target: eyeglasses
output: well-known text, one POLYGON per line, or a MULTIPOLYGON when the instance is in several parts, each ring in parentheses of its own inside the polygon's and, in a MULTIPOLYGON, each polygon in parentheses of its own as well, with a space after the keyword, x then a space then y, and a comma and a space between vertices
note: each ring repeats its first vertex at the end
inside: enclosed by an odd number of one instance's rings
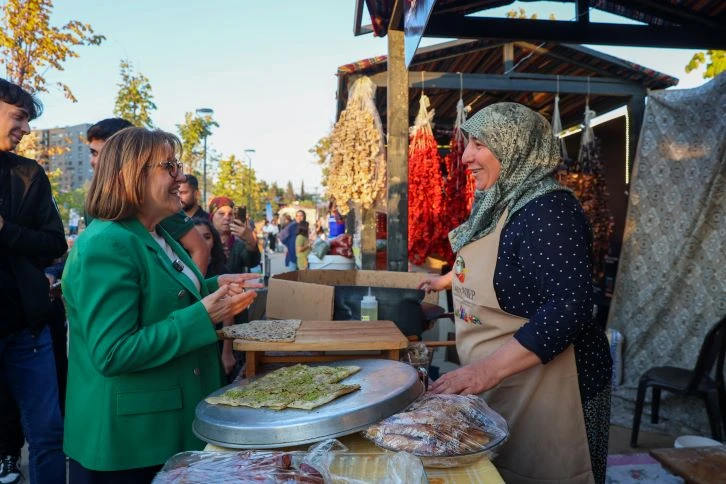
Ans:
POLYGON ((183 173, 183 163, 175 159, 163 161, 157 163, 153 163, 146 166, 160 166, 166 170, 172 178, 176 178, 180 172, 183 173))

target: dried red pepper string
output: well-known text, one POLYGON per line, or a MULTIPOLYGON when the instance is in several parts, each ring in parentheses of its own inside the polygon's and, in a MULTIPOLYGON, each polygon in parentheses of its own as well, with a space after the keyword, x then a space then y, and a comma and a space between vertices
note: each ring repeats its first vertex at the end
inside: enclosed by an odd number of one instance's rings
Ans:
POLYGON ((442 212, 442 196, 441 192, 443 183, 439 166, 441 161, 436 140, 429 124, 425 124, 416 129, 410 137, 409 152, 409 176, 408 245, 409 261, 418 265, 423 264, 430 254, 439 234, 440 220, 442 212))

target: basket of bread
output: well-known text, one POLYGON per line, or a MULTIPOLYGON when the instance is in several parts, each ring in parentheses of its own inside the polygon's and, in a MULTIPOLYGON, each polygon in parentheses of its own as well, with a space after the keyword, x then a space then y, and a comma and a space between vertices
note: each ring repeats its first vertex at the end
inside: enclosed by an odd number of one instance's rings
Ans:
POLYGON ((456 467, 470 464, 486 457, 490 459, 496 455, 496 451, 506 440, 509 434, 506 421, 486 404, 482 398, 472 395, 438 394, 426 393, 404 410, 368 427, 361 434, 381 448, 397 452, 404 451, 420 457, 426 467, 456 467))

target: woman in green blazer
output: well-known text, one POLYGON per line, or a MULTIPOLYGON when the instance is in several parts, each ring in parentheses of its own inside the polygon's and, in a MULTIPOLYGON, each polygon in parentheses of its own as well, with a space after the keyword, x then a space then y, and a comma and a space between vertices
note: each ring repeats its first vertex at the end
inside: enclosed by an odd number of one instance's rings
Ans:
POLYGON ((167 459, 180 451, 201 449, 203 443, 193 436, 191 428, 196 404, 223 383, 213 323, 233 316, 250 305, 256 293, 245 289, 261 286, 249 280, 259 276, 250 274, 223 275, 205 280, 184 249, 157 224, 164 218, 181 210, 178 189, 184 177, 181 163, 175 158, 181 151, 180 141, 172 134, 140 128, 128 128, 112 136, 101 151, 98 168, 90 187, 86 209, 97 220, 78 238, 68 259, 62 279, 69 325, 69 361, 65 424, 64 451, 70 458, 70 482, 149 482, 167 459))

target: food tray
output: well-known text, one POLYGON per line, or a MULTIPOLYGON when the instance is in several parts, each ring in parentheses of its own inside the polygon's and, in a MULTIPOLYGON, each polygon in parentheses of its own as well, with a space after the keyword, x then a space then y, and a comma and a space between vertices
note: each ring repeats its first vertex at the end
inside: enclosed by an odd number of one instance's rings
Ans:
POLYGON ((369 454, 371 453, 333 452, 310 461, 311 455, 301 451, 288 452, 270 451, 245 451, 245 455, 254 460, 255 456, 266 458, 266 462, 244 468, 232 452, 205 452, 182 452, 171 457, 154 479, 153 484, 165 484, 183 481, 190 484, 197 484, 215 482, 263 482, 275 483, 280 482, 317 482, 309 467, 301 466, 307 460, 309 464, 314 463, 316 469, 324 468, 331 484, 350 484, 355 482, 376 484, 391 483, 393 475, 398 476, 398 482, 409 484, 429 484, 425 470, 420 460, 410 455, 404 460, 401 455, 390 453, 369 454), (272 464, 276 460, 271 456, 284 454, 290 457, 291 472, 282 471, 272 464))
MULTIPOLYGON (((235 407, 223 405, 212 405, 203 400, 197 406, 192 431, 202 440, 222 447, 246 449, 268 449, 295 446, 350 434, 363 429, 367 426, 402 410, 422 394, 424 389, 416 370, 409 365, 394 360, 374 359, 357 359, 311 364, 328 366, 355 365, 362 369, 342 382, 346 384, 360 384, 360 389, 312 410, 285 409, 275 410, 264 408, 235 407)), ((239 382, 215 391, 211 396, 217 396, 232 388, 239 387, 239 382)))

